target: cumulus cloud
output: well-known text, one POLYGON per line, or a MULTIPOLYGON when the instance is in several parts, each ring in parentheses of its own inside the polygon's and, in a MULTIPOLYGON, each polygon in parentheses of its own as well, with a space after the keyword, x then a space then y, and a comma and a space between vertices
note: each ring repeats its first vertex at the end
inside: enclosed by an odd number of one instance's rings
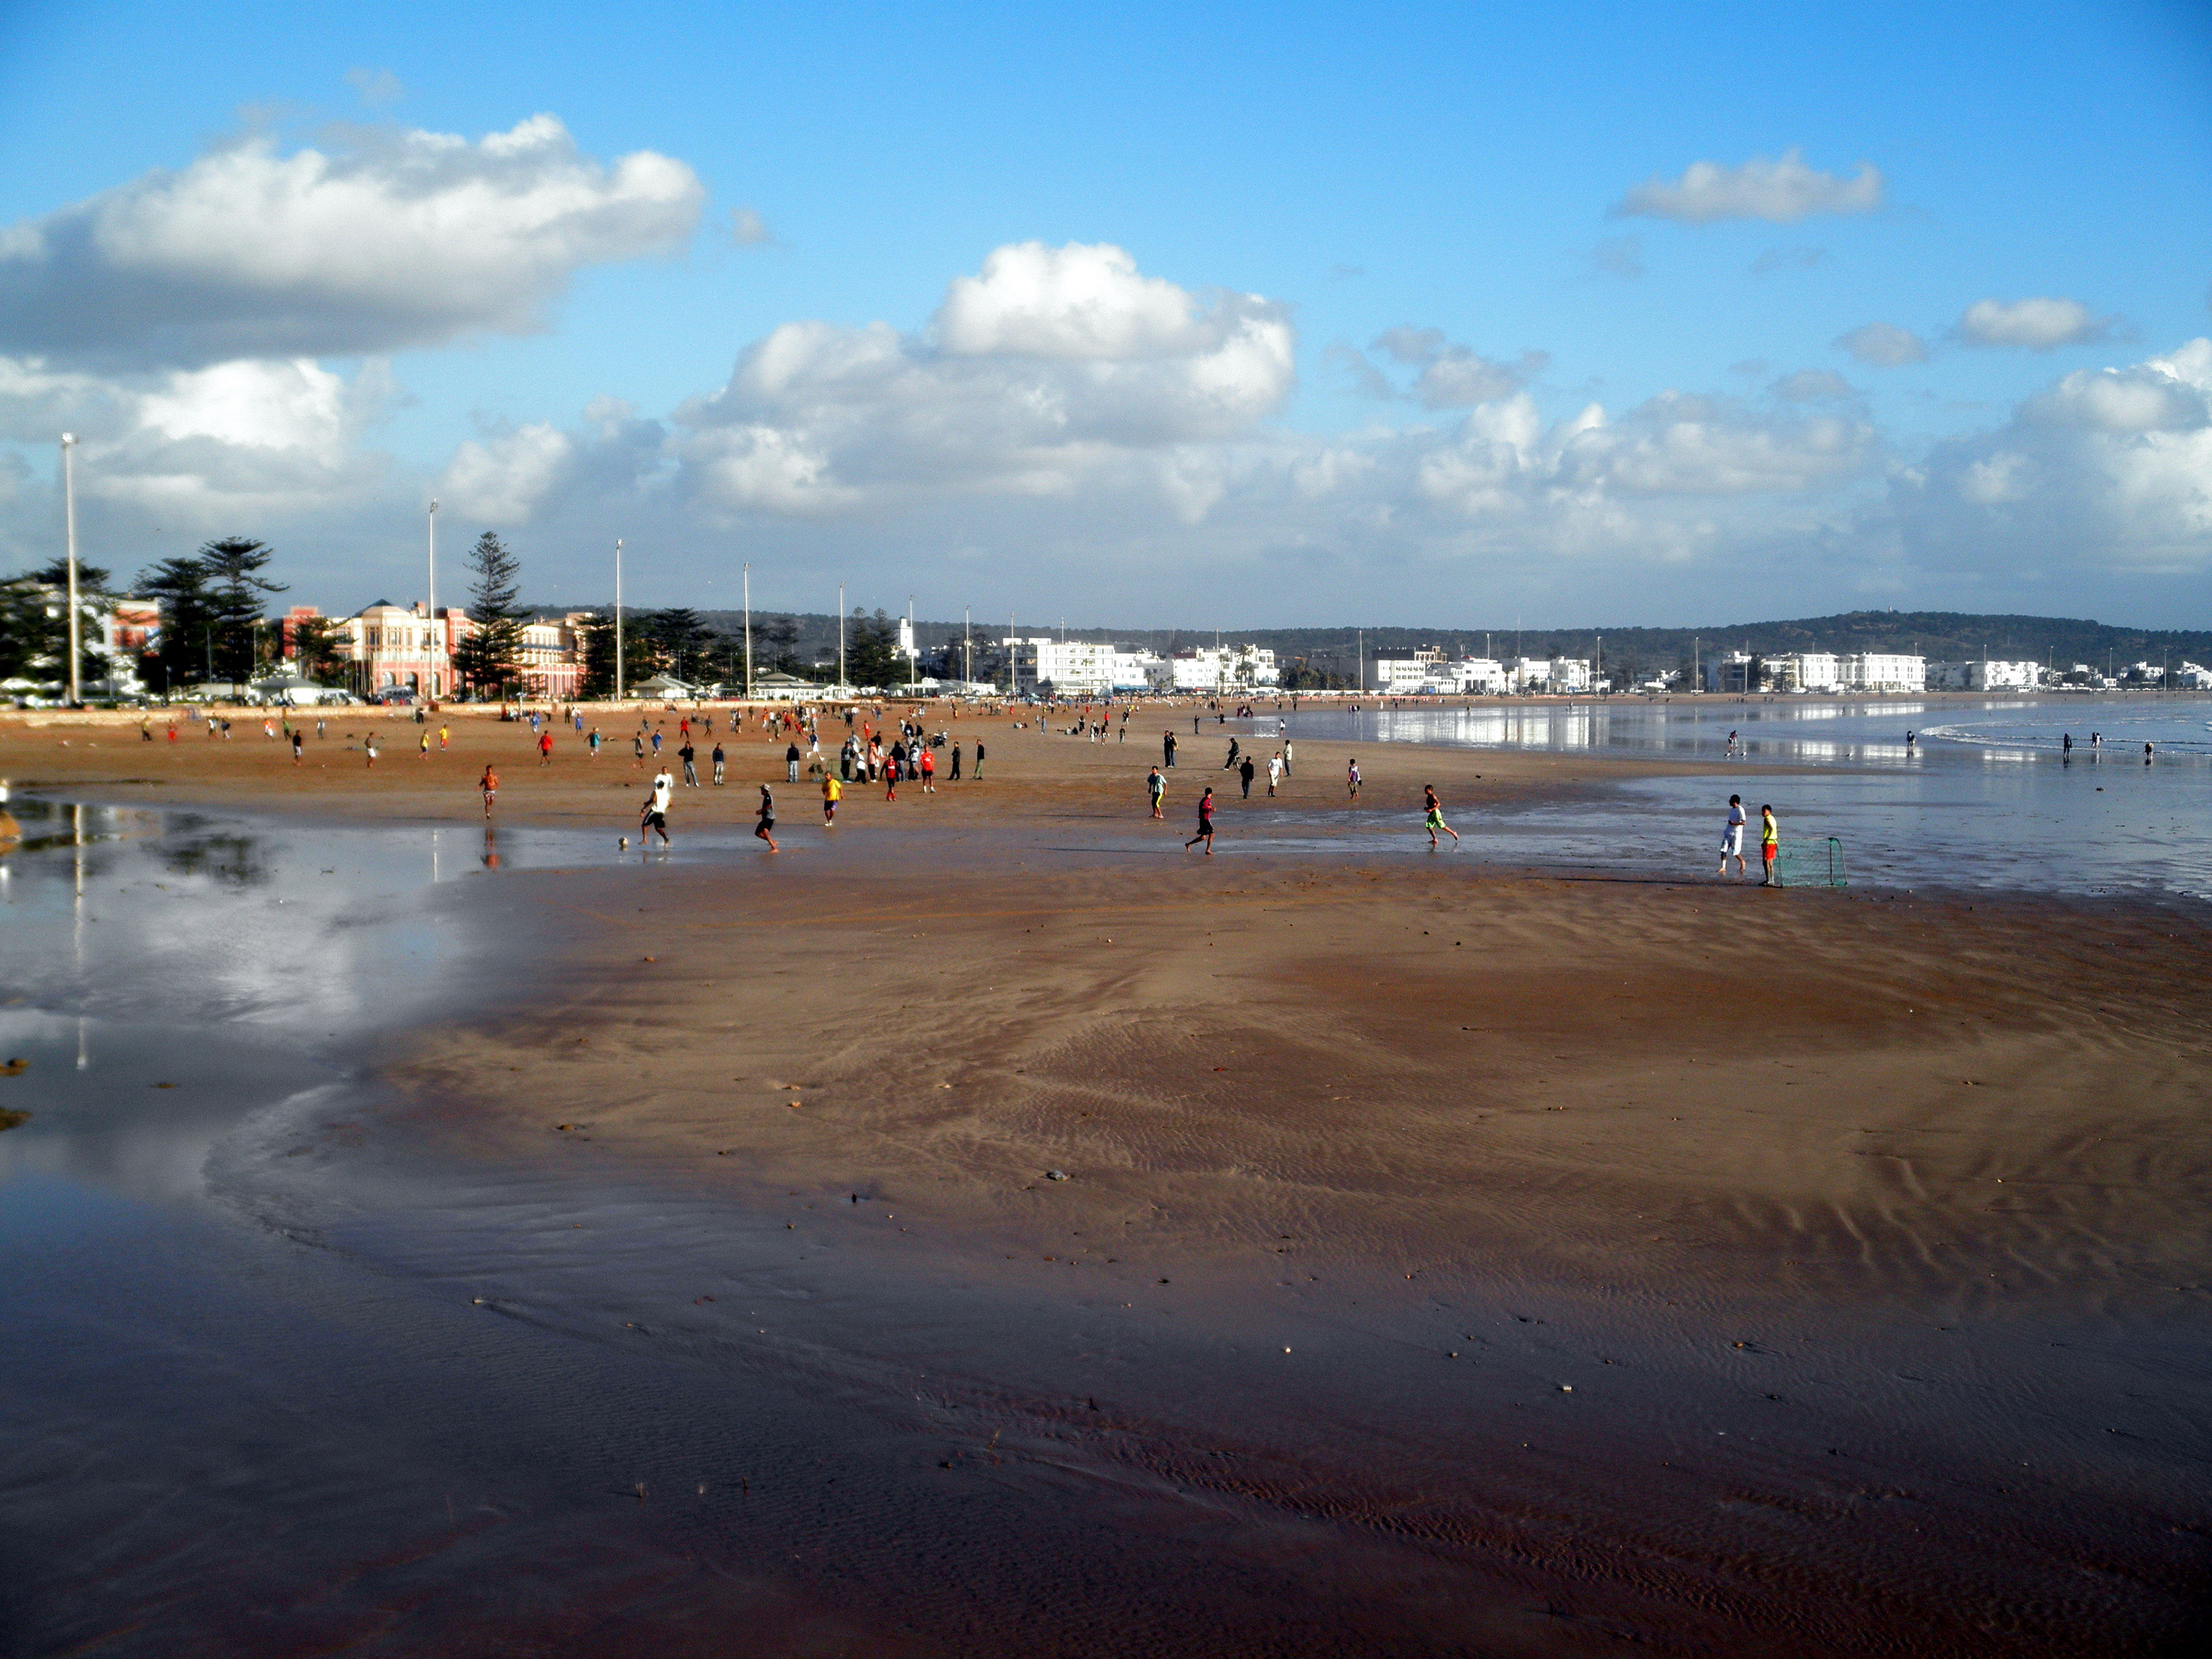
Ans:
POLYGON ((1934 569, 1976 564, 2001 551, 2008 567, 2197 574, 2212 569, 2212 339, 2198 338, 2172 353, 2123 368, 2077 371, 2022 404, 2002 427, 1939 444, 1923 464, 1899 471, 1890 506, 1915 555, 1934 569))
POLYGON ((473 332, 532 330, 579 268, 674 249, 696 227, 705 191, 688 166, 647 150, 605 164, 581 155, 558 119, 542 114, 477 141, 416 130, 362 130, 342 149, 281 151, 270 137, 254 137, 203 157, 179 172, 156 171, 88 200, 0 232, 0 351, 127 370, 198 366, 235 359, 364 354, 441 343, 473 332))
POLYGON ((1671 181, 1656 174, 1632 190, 1609 210, 1611 217, 1648 216, 1696 225, 1740 218, 1790 224, 1817 214, 1856 214, 1875 210, 1882 204, 1885 187, 1881 172, 1864 161, 1850 179, 1806 167, 1800 150, 1793 148, 1778 160, 1755 157, 1735 167, 1698 161, 1671 181))
POLYGON ((139 509, 168 524, 210 527, 244 514, 289 514, 306 508, 339 509, 357 503, 387 469, 385 457, 362 448, 362 436, 380 416, 392 388, 384 364, 372 361, 349 379, 307 359, 242 361, 117 380, 51 368, 40 362, 0 357, 0 434, 20 441, 46 438, 64 422, 82 434, 79 492, 90 499, 139 509))
POLYGON ((1957 325, 1959 336, 1969 343, 1984 346, 2050 349, 2066 344, 2094 342, 2106 337, 2110 333, 2111 319, 2096 318, 2085 306, 2070 298, 2039 296, 2005 303, 1989 298, 1973 303, 1963 313, 1957 325))
POLYGON ((1925 362, 1929 355, 1923 341, 1911 331, 1883 322, 1873 322, 1851 330, 1832 343, 1858 362, 1873 366, 1893 367, 1925 362))
POLYGON ((1185 504, 1205 498, 1187 463, 1131 470, 1131 458, 1237 437, 1280 406, 1292 387, 1294 331, 1284 308, 1259 296, 1219 290, 1203 296, 1139 272, 1128 253, 1115 246, 1025 243, 995 249, 977 276, 955 277, 927 330, 906 334, 883 322, 857 328, 818 322, 787 323, 745 349, 725 387, 678 410, 681 456, 701 497, 724 508, 826 514, 896 500, 979 491, 1058 495, 1104 472, 1149 478, 1185 504))
POLYGON ((1450 342, 1441 329, 1398 325, 1383 331, 1369 346, 1396 365, 1419 368, 1409 387, 1403 392, 1364 354, 1345 344, 1333 347, 1328 357, 1350 368, 1361 391, 1379 398, 1394 399, 1402 396, 1432 410, 1464 408, 1500 398, 1521 389, 1551 362, 1547 353, 1526 350, 1516 363, 1488 359, 1468 347, 1450 342))

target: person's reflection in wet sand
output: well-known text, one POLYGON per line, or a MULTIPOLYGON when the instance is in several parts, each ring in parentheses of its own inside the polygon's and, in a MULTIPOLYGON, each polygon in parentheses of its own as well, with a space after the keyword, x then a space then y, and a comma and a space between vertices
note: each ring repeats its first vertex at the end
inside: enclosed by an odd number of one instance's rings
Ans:
POLYGON ((483 864, 487 870, 497 871, 501 866, 497 847, 495 827, 489 823, 485 825, 483 864))

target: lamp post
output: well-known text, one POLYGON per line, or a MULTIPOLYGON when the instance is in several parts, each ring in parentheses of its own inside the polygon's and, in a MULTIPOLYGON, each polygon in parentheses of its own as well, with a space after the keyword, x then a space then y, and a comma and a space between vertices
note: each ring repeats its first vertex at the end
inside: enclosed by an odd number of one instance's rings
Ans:
POLYGON ((847 680, 845 635, 845 619, 844 599, 846 585, 842 580, 838 586, 837 639, 838 642, 838 683, 842 693, 849 690, 847 680))
POLYGON ((622 571, 623 541, 619 538, 615 544, 615 682, 616 701, 619 706, 624 695, 624 658, 623 618, 622 571))
POLYGON ((918 651, 915 633, 915 597, 910 594, 907 635, 907 652, 909 665, 908 688, 909 697, 914 694, 916 661, 918 651))
POLYGON ((743 579, 744 626, 744 695, 748 702, 751 700, 753 690, 753 661, 750 614, 750 562, 743 565, 743 579))
POLYGON ((67 604, 68 607, 69 700, 73 708, 81 702, 81 653, 78 574, 73 480, 73 451, 78 441, 72 433, 64 433, 60 438, 64 477, 67 604))
POLYGON ((437 498, 432 498, 428 505, 428 596, 427 605, 427 613, 431 629, 429 659, 426 679, 426 702, 437 696, 439 646, 435 600, 435 515, 439 504, 437 498))

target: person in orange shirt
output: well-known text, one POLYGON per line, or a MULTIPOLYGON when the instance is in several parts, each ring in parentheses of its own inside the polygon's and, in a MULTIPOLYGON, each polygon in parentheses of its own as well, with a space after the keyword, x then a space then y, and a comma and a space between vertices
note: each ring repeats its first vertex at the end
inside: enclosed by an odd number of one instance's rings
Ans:
POLYGON ((488 763, 478 784, 483 795, 484 815, 488 820, 491 816, 498 786, 498 781, 492 765, 488 763))

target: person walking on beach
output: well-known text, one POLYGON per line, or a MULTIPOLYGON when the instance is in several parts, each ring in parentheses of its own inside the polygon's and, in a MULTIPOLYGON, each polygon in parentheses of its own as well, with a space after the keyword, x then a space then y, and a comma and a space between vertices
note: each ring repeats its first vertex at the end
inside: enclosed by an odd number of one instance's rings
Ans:
POLYGON ((588 759, 595 761, 600 748, 602 739, 599 729, 595 726, 591 729, 586 744, 588 759))
POLYGON ((975 765, 973 774, 973 781, 981 781, 986 756, 986 746, 982 741, 979 739, 975 746, 975 765))
POLYGON ((301 763, 304 732, 302 729, 295 728, 291 732, 291 745, 294 763, 296 767, 301 763))
POLYGON ((498 780, 491 763, 487 763, 478 785, 483 799, 484 817, 489 820, 491 817, 498 787, 498 780))
POLYGON ((1346 779, 1349 797, 1355 799, 1358 793, 1362 780, 1355 757, 1348 762, 1346 779))
POLYGON ((1242 787, 1242 798, 1249 800, 1250 790, 1257 770, 1255 763, 1250 756, 1247 754, 1243 758, 1238 769, 1242 787))
POLYGON ((798 780, 798 770, 801 756, 800 751, 794 741, 787 744, 785 759, 787 763, 787 781, 795 783, 798 780))
POLYGON ((934 764, 933 754, 926 741, 920 744, 918 769, 922 792, 927 793, 936 793, 934 784, 934 764))
POLYGON ((1163 803, 1165 786, 1164 779, 1160 769, 1156 766, 1150 769, 1146 782, 1151 810, 1151 818, 1164 819, 1163 803))
POLYGON ((760 787, 760 802, 757 809, 755 836, 764 841, 772 854, 779 850, 772 832, 775 823, 773 799, 769 787, 763 783, 760 787))
POLYGON ((429 734, 426 727, 421 733, 418 739, 418 750, 420 757, 427 763, 429 754, 429 734))
POLYGON ((449 726, 441 722, 439 732, 439 748, 441 752, 446 752, 449 745, 449 726))
POLYGON ((718 738, 711 753, 713 785, 719 787, 725 782, 726 755, 721 741, 718 738))
POLYGON ((1778 886, 1777 862, 1778 856, 1778 827, 1771 805, 1762 805, 1761 846, 1764 876, 1761 885, 1766 887, 1778 886))
POLYGON ((538 742, 541 767, 549 766, 554 744, 549 726, 541 731, 538 742))
POLYGON ((1281 753, 1285 777, 1291 775, 1293 750, 1291 740, 1286 738, 1282 745, 1281 753))
POLYGON ((1267 794, 1271 797, 1277 795, 1279 785, 1285 771, 1285 760, 1279 750, 1270 757, 1267 770, 1267 794))
POLYGON ((1238 766, 1240 752, 1239 741, 1232 737, 1223 765, 1223 769, 1235 770, 1238 766))
POLYGON ((664 770, 656 773, 652 781, 650 793, 641 811, 641 845, 646 845, 649 832, 659 831, 665 847, 670 843, 665 815, 672 796, 673 779, 664 770))
POLYGON ((895 744, 891 756, 886 761, 884 767, 884 775, 886 784, 886 801, 895 801, 896 787, 900 775, 902 755, 901 745, 895 744))
POLYGON ((1164 766, 1168 769, 1173 769, 1176 764, 1176 738, 1171 730, 1164 733, 1164 766))
POLYGON ((663 735, 659 730, 656 729, 650 732, 650 748, 656 759, 659 757, 663 744, 663 735))
POLYGON ((959 781, 962 775, 962 744, 956 740, 951 747, 948 781, 959 781))
POLYGON ((1211 856, 1213 849, 1213 793, 1211 787, 1206 787, 1199 804, 1199 819, 1197 834, 1185 843, 1185 849, 1204 842, 1206 855, 1211 856))
POLYGON ((1439 846, 1437 836, 1439 830, 1451 836, 1456 848, 1461 838, 1443 819, 1439 799, 1432 785, 1424 785, 1424 805, 1425 823, 1432 850, 1439 846))
POLYGON ((1729 799, 1729 810, 1723 834, 1718 875, 1724 878, 1727 873, 1728 860, 1732 856, 1736 860, 1738 878, 1747 874, 1741 849, 1747 819, 1740 795, 1732 794, 1729 799))
POLYGON ((641 735, 633 733, 633 768, 641 767, 645 753, 644 741, 641 735))
POLYGON ((836 810, 842 791, 842 781, 825 770, 822 785, 823 821, 825 828, 834 826, 836 810))
POLYGON ((699 782, 696 770, 696 748, 686 735, 678 753, 682 764, 684 783, 686 787, 698 787, 699 782))

